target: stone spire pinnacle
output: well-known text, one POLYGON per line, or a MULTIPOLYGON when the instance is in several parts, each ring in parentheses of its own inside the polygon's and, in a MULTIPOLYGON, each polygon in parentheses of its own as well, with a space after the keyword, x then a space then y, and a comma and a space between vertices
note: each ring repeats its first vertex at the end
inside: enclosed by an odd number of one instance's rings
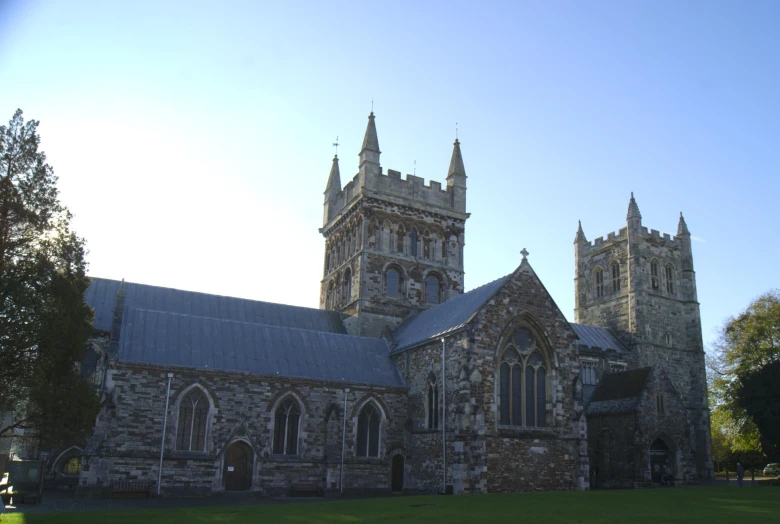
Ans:
POLYGON ((641 215, 632 191, 628 209, 627 219, 637 218, 641 219, 641 215))
POLYGON ((582 242, 587 243, 587 239, 584 233, 583 229, 581 225, 581 221, 578 220, 578 229, 575 238, 575 243, 582 242))
POLYGON ((456 138, 454 144, 452 156, 450 165, 448 173, 448 177, 456 175, 466 177, 465 169, 462 157, 459 140, 456 138))
POLYGON ((686 235, 690 235, 688 228, 683 216, 682 212, 681 211, 679 221, 677 235, 679 236, 686 235))
POLYGON ((339 166, 338 157, 339 156, 335 155, 332 162, 332 165, 325 192, 326 193, 339 193, 341 190, 340 173, 339 166))
POLYGON ((369 150, 380 154, 377 133, 375 122, 375 117, 372 110, 368 118, 368 122, 362 146, 361 155, 363 151, 369 150))

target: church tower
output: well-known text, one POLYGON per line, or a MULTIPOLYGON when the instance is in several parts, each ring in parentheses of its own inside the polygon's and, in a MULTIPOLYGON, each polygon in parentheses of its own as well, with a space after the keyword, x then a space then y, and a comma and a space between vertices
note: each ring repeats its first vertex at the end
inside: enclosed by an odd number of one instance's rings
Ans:
POLYGON ((676 237, 643 226, 638 205, 632 192, 629 203, 625 228, 589 243, 580 224, 575 239, 575 323, 611 328, 629 349, 633 367, 657 366, 667 374, 689 413, 691 448, 695 450, 697 468, 700 478, 711 478, 710 428, 701 322, 693 264, 690 232, 681 212, 676 237))
POLYGON ((375 117, 371 112, 359 157, 358 173, 342 188, 338 156, 334 157, 324 196, 323 227, 319 230, 325 238, 325 256, 319 308, 343 312, 349 334, 365 336, 379 336, 388 328, 393 328, 410 314, 428 308, 462 292, 464 283, 463 258, 465 222, 469 215, 466 211, 466 176, 459 141, 455 140, 445 188, 439 182, 431 181, 425 186, 423 178, 408 174, 403 179, 399 171, 382 172, 375 117))

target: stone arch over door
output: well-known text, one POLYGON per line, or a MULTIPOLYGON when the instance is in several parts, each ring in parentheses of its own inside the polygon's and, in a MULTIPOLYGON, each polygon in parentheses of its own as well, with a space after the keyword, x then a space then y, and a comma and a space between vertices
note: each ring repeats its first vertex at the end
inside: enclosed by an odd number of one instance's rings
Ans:
POLYGON ((223 474, 224 487, 226 491, 248 491, 252 486, 252 477, 254 462, 254 452, 251 446, 242 440, 236 440, 229 445, 226 450, 224 455, 223 474))
POLYGON ((672 471, 673 475, 677 476, 677 448, 673 440, 668 435, 661 433, 651 443, 648 450, 648 461, 651 479, 655 482, 660 481, 660 477, 663 472, 663 466, 667 464, 672 471))

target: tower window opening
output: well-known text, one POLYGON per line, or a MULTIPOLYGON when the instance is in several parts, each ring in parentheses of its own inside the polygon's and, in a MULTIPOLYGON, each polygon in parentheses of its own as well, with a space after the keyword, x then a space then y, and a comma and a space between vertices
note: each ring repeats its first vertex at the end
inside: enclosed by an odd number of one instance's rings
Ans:
POLYGON ((386 271, 385 277, 386 291, 386 296, 392 298, 398 298, 400 294, 400 282, 401 284, 400 274, 398 270, 394 268, 391 268, 386 271))
POLYGON ((595 284, 596 296, 599 297, 605 296, 604 295, 603 270, 601 268, 597 268, 595 272, 595 284))
POLYGON ((611 268, 612 272, 612 293, 616 293, 620 291, 620 266, 618 262, 613 263, 611 268))
POLYGON ((651 286, 652 290, 660 290, 659 278, 658 263, 654 261, 651 264, 651 286))
POLYGON ((425 284, 425 298, 427 303, 432 304, 437 304, 441 303, 440 282, 439 278, 435 275, 430 275, 426 277, 425 284))
POLYGON ((665 269, 666 277, 666 289, 669 294, 674 294, 674 271, 672 265, 667 265, 665 269))
POLYGON ((418 238, 417 230, 413 228, 410 233, 410 255, 416 257, 418 254, 418 244, 417 246, 418 238))

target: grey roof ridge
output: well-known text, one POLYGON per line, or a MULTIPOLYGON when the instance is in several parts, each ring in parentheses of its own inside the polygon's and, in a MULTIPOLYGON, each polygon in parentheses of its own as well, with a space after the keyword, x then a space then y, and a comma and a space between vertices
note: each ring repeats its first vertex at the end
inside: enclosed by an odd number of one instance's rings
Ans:
MULTIPOLYGON (((496 287, 496 290, 484 300, 466 320, 459 325, 431 336, 425 339, 409 345, 393 349, 391 354, 408 350, 425 344, 439 337, 451 334, 463 329, 482 309, 498 292, 506 282, 515 272, 513 272, 488 282, 452 299, 456 300, 469 294, 474 293, 483 288, 501 280, 505 280, 502 284, 496 287)), ((435 306, 438 307, 447 303, 446 302, 435 306)))
MULTIPOLYGON (((382 341, 386 347, 389 347, 386 341, 381 338, 352 335, 341 333, 326 332, 317 330, 275 325, 258 322, 251 322, 207 316, 153 309, 129 306, 124 308, 124 312, 143 311, 143 312, 160 313, 182 317, 199 318, 235 324, 255 326, 262 326, 272 328, 310 333, 315 333, 340 337, 347 337, 355 339, 361 339, 373 341, 382 341)), ((123 312, 123 317, 126 315, 123 312)))
MULTIPOLYGON (((619 338, 616 333, 613 329, 609 327, 599 326, 595 325, 576 322, 567 322, 571 326, 575 325, 582 326, 591 327, 601 329, 608 331, 618 345, 626 351, 629 351, 629 349, 619 338)), ((579 336, 576 332, 576 330, 574 330, 578 340, 581 340, 579 336)))
POLYGON ((136 286, 148 287, 201 295, 213 297, 219 297, 227 299, 267 304, 286 307, 331 313, 337 313, 337 312, 322 310, 318 308, 280 303, 241 297, 237 297, 228 295, 204 292, 177 288, 166 286, 161 286, 130 281, 92 276, 88 275, 88 278, 109 281, 122 282, 126 285, 130 284, 136 286))

